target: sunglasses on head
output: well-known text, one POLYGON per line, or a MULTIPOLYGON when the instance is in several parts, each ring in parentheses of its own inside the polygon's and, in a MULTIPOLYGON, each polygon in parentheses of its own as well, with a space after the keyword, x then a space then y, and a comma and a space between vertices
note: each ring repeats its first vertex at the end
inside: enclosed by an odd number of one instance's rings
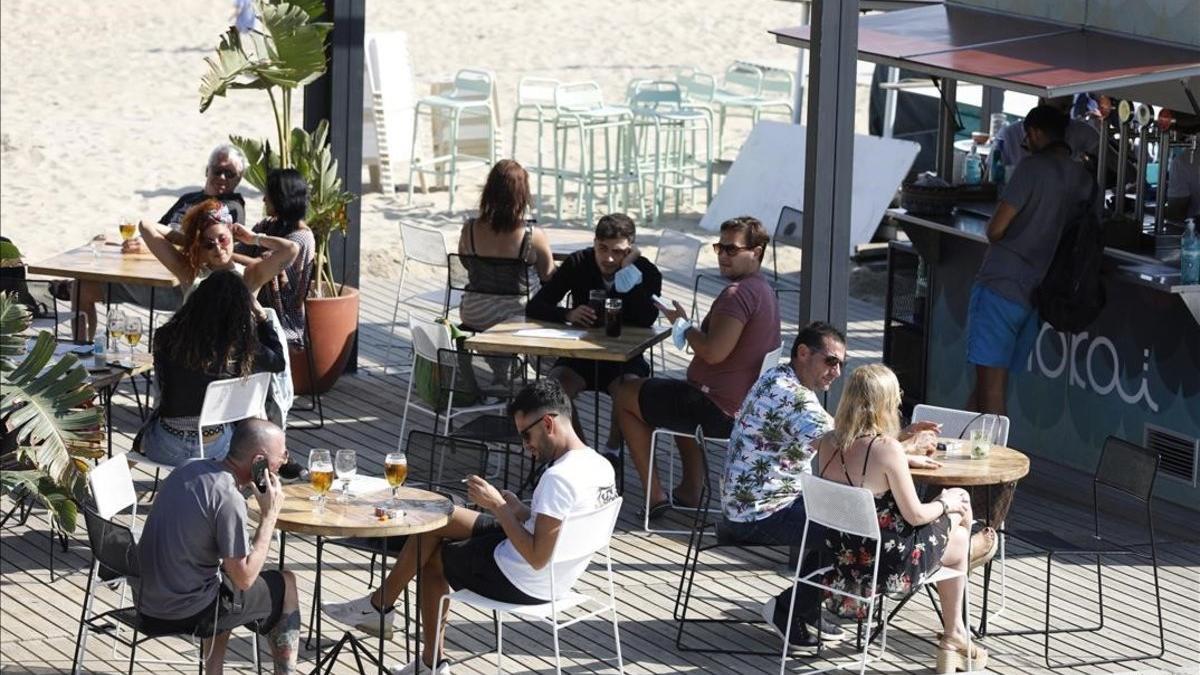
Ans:
POLYGON ((214 250, 220 247, 223 247, 229 244, 231 240, 228 235, 220 235, 214 239, 205 239, 201 241, 201 245, 204 250, 214 250))
POLYGON ((745 246, 734 244, 715 243, 712 245, 715 253, 719 254, 724 254, 728 256, 734 256, 740 251, 753 249, 755 247, 749 246, 745 246))
POLYGON ((557 413, 547 413, 542 415, 525 427, 519 431, 519 435, 523 442, 527 443, 531 441, 530 432, 546 417, 558 417, 557 413))

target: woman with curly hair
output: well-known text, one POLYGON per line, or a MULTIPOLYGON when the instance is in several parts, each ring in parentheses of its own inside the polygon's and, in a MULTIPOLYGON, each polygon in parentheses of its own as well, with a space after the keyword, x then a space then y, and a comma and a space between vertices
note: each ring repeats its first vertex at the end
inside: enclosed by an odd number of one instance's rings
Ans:
POLYGON ((464 326, 475 331, 483 331, 515 315, 523 314, 525 304, 519 297, 529 292, 528 267, 533 267, 540 281, 548 279, 555 269, 547 234, 541 229, 524 221, 530 200, 527 171, 515 160, 505 159, 497 162, 490 171, 481 196, 479 216, 466 221, 460 233, 458 249, 469 278, 468 289, 463 295, 460 314, 464 326), (471 285, 487 290, 472 292, 471 285), (526 265, 513 265, 514 260, 523 261, 526 265), (498 295, 501 290, 512 295, 498 295))
MULTIPOLYGON (((155 462, 176 466, 199 455, 197 424, 208 384, 214 381, 246 376, 256 372, 282 372, 285 363, 282 346, 276 330, 266 319, 240 275, 231 270, 218 270, 209 273, 192 291, 182 307, 157 332, 154 347, 154 363, 160 398, 159 405, 135 440, 135 448, 155 462)), ((227 453, 232 433, 232 425, 215 425, 203 429, 204 456, 220 459, 227 453)))
MULTIPOLYGON (((880 532, 878 581, 882 588, 873 588, 871 576, 876 541, 845 533, 830 532, 825 541, 836 559, 825 580, 832 587, 867 598, 875 592, 903 595, 942 566, 966 572, 972 515, 969 495, 960 488, 947 489, 931 502, 922 502, 916 491, 905 452, 897 438, 901 392, 895 373, 880 363, 858 367, 849 378, 835 414, 834 429, 816 442, 817 464, 821 478, 870 490, 874 494, 880 532)), ((962 618, 962 601, 966 576, 958 576, 936 583, 942 609, 943 631, 937 650, 937 673, 952 673, 965 666, 969 641, 962 618)), ((827 594, 826 605, 832 611, 850 618, 865 619, 866 605, 846 596, 827 594)), ((984 670, 988 654, 979 644, 971 644, 973 670, 984 670)))
POLYGON ((180 282, 185 303, 191 292, 211 273, 222 270, 234 271, 243 278, 252 295, 271 281, 296 258, 300 247, 295 243, 283 238, 254 233, 239 223, 235 223, 229 209, 216 199, 208 199, 190 208, 182 220, 183 246, 178 248, 154 227, 140 222, 139 228, 146 245, 155 256, 180 282), (233 247, 235 238, 238 242, 260 246, 273 253, 268 257, 252 260, 243 265, 233 260, 233 247))

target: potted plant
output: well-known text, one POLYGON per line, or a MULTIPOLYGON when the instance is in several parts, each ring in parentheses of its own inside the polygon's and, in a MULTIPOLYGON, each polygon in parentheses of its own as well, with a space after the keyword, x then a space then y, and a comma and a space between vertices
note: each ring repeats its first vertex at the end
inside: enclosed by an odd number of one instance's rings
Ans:
POLYGON ((215 56, 206 58, 209 69, 201 81, 201 113, 209 107, 216 96, 224 96, 229 89, 253 89, 266 91, 273 109, 276 133, 274 150, 270 141, 233 136, 229 139, 243 151, 249 161, 243 179, 265 193, 267 173, 276 168, 296 168, 309 183, 310 202, 306 221, 316 241, 314 283, 306 303, 315 375, 308 372, 308 359, 302 351, 292 354, 292 372, 297 393, 308 393, 314 385, 319 392, 330 388, 344 369, 353 347, 358 321, 359 290, 336 282, 328 249, 334 233, 345 234, 347 227, 346 206, 355 198, 343 189, 328 141, 328 123, 323 119, 312 133, 291 126, 291 108, 293 91, 312 82, 326 72, 325 40, 333 25, 319 20, 325 10, 322 0, 240 0, 237 23, 222 37, 215 56))
POLYGON ((0 485, 14 494, 36 499, 48 509, 56 527, 67 533, 75 531, 78 504, 85 492, 85 476, 89 466, 87 461, 104 455, 99 442, 103 437, 101 410, 95 406, 84 407, 95 400, 96 392, 87 381, 87 371, 74 355, 67 353, 51 364, 56 342, 52 334, 41 330, 30 349, 25 351, 26 339, 23 334, 32 324, 31 314, 11 293, 2 293, 0 299, 0 440, 6 450, 5 470, 0 470, 0 485))

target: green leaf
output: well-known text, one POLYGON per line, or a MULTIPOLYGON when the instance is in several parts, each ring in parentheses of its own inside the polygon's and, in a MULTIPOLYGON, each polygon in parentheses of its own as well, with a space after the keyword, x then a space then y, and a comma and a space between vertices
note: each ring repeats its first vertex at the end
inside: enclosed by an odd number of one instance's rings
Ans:
POLYGON ((235 135, 229 137, 230 142, 241 150, 247 159, 247 166, 242 178, 261 192, 266 193, 266 182, 267 174, 273 169, 279 166, 278 157, 271 153, 269 142, 235 135))
POLYGON ((254 68, 258 76, 274 85, 286 88, 297 88, 308 84, 320 77, 326 71, 325 39, 333 27, 331 23, 313 22, 306 10, 289 3, 261 6, 261 18, 265 31, 256 47, 256 54, 263 60, 254 68))
POLYGON ((8 372, 16 369, 18 357, 24 355, 25 338, 19 335, 28 329, 32 323, 32 316, 26 307, 16 300, 15 294, 3 293, 0 297, 0 372, 8 372))
POLYGON ((200 93, 201 97, 200 112, 205 112, 216 96, 224 96, 226 91, 240 78, 253 72, 253 65, 242 46, 240 34, 231 26, 221 40, 214 57, 205 57, 210 70, 201 78, 200 93))
POLYGON ((22 490, 33 496, 48 509, 60 528, 66 533, 73 533, 77 525, 78 512, 77 505, 69 489, 54 482, 45 472, 38 470, 22 470, 20 471, 0 471, 0 485, 11 491, 22 490))

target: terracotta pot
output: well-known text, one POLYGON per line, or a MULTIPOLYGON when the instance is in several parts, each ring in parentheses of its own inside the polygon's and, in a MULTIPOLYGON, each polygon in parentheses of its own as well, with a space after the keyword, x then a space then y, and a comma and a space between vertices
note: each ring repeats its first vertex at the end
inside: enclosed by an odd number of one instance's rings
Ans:
POLYGON ((343 371, 352 351, 358 329, 359 295, 358 289, 346 286, 339 297, 307 298, 305 304, 310 333, 313 365, 316 377, 311 377, 308 368, 308 358, 303 349, 290 349, 291 369, 296 394, 311 394, 314 380, 317 392, 323 393, 331 388, 343 371))

